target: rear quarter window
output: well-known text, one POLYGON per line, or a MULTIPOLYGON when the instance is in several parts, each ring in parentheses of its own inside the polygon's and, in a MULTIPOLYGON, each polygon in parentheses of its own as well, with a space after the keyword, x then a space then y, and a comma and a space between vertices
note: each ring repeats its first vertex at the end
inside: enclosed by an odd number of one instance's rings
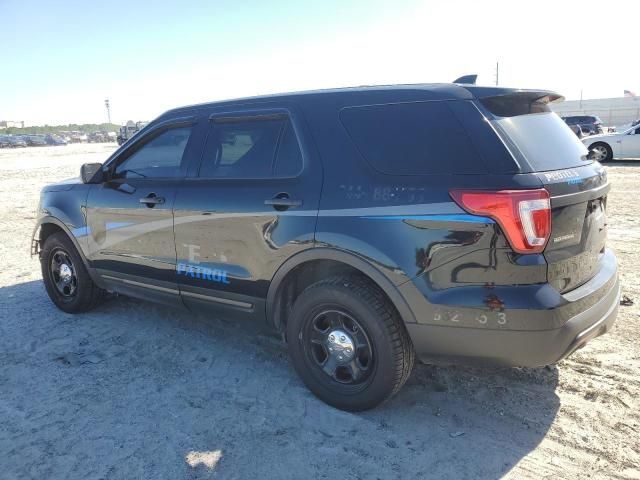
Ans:
POLYGON ((343 109, 340 114, 341 121, 353 141, 367 162, 381 173, 393 175, 465 174, 486 173, 486 167, 475 150, 465 130, 449 107, 447 101, 406 103, 350 107, 343 109))

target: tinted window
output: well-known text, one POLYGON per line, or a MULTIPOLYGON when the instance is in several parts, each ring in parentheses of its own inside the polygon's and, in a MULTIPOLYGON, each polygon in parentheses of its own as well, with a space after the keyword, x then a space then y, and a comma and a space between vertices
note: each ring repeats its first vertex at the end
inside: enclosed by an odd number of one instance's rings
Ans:
POLYGON ((449 108, 447 102, 420 102, 414 103, 381 105, 349 108, 343 110, 340 117, 349 134, 364 157, 374 168, 383 173, 393 175, 472 173, 483 173, 487 170, 470 143, 467 133, 449 108))
POLYGON ((169 177, 180 176, 183 170, 182 165, 184 151, 191 133, 191 127, 182 127, 167 130, 156 136, 146 143, 122 163, 115 168, 116 176, 132 178, 149 177, 169 177))
POLYGON ((205 177, 258 178, 295 175, 300 169, 302 159, 295 134, 287 118, 283 116, 256 118, 244 120, 239 119, 223 120, 213 123, 207 141, 204 158, 198 176, 205 177))
POLYGON ((493 122, 501 133, 506 136, 515 145, 534 171, 545 171, 575 167, 587 164, 586 158, 587 150, 577 137, 565 123, 554 112, 531 114, 505 118, 496 118, 493 122))

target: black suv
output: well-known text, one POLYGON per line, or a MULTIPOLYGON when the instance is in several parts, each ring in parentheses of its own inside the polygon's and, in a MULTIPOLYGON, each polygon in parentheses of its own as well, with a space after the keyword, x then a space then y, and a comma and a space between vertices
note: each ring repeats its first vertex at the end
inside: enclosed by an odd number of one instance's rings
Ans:
POLYGON ((218 315, 252 317, 266 321, 286 338, 293 364, 306 385, 322 400, 344 410, 372 408, 398 391, 411 372, 415 354, 423 362, 484 362, 503 365, 538 366, 555 363, 611 327, 617 313, 619 292, 616 258, 606 247, 605 205, 610 185, 602 165, 587 158, 587 150, 547 104, 561 97, 550 92, 443 84, 352 88, 258 97, 179 108, 163 114, 101 164, 84 164, 80 178, 47 186, 42 193, 32 251, 40 256, 45 287, 54 304, 67 313, 88 311, 110 291, 218 315))
POLYGON ((584 135, 590 135, 599 134, 603 133, 602 123, 599 117, 595 116, 568 116, 561 118, 571 127, 579 127, 581 131, 584 135))

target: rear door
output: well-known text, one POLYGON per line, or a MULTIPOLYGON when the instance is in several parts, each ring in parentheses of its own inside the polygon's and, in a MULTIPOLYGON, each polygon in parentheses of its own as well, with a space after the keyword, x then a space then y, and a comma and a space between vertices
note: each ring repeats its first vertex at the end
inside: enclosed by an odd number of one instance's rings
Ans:
POLYGON ((193 124, 192 119, 179 119, 154 128, 125 150, 109 164, 108 182, 97 185, 92 185, 88 195, 86 208, 88 260, 113 290, 123 290, 132 295, 178 305, 180 301, 175 272, 176 258, 173 229, 173 205, 177 186, 182 182, 186 174, 186 160, 192 136, 193 124))
POLYGON ((322 177, 321 165, 313 156, 304 122, 293 106, 255 110, 251 107, 214 111, 210 117, 207 138, 201 161, 192 167, 186 184, 178 190, 174 207, 178 283, 184 302, 192 307, 223 311, 227 315, 252 313, 262 317, 268 288, 272 277, 285 260, 298 252, 313 247, 322 177))

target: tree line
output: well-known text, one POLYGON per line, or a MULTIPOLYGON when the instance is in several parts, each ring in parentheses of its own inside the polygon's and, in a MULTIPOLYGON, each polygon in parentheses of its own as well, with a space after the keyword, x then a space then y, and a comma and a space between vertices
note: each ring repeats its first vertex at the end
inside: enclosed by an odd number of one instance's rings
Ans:
POLYGON ((31 126, 23 128, 11 127, 0 130, 0 133, 5 134, 14 134, 18 135, 29 134, 56 134, 65 131, 79 131, 86 134, 97 131, 110 131, 117 132, 120 126, 112 123, 101 123, 99 124, 73 124, 50 126, 51 125, 37 126, 31 126))

